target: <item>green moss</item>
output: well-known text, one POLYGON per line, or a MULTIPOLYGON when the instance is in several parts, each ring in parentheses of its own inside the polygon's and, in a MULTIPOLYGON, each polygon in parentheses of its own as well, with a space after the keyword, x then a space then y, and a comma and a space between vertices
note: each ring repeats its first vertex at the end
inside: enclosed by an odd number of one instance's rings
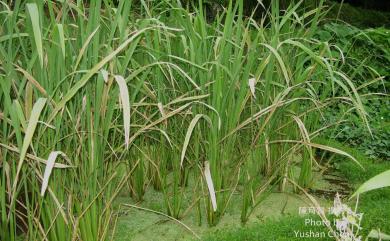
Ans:
MULTIPOLYGON (((254 211, 247 222, 247 226, 242 226, 240 219, 240 206, 242 202, 240 195, 233 195, 232 199, 226 213, 218 224, 213 227, 209 227, 205 219, 205 213, 202 211, 202 222, 200 226, 198 222, 196 210, 193 209, 184 217, 180 221, 187 225, 204 240, 220 240, 215 238, 223 237, 228 238, 223 240, 258 240, 250 238, 260 235, 264 235, 265 240, 275 240, 274 238, 266 239, 270 237, 286 236, 286 240, 295 240, 290 238, 294 235, 294 230, 304 231, 308 231, 304 224, 305 218, 298 216, 299 207, 311 206, 309 200, 301 194, 275 193, 270 194, 254 211), (274 230, 274 236, 269 236, 265 235, 271 230, 274 230), (291 221, 296 226, 290 226, 291 221), (234 237, 238 239, 229 239, 234 237), (255 230, 259 227, 259 231, 255 230)), ((159 240, 165 241, 178 240, 190 240, 195 239, 193 235, 181 225, 160 215, 153 213, 136 209, 120 208, 121 215, 118 219, 114 240, 118 241, 143 240, 155 240, 157 236, 159 240)), ((159 211, 164 212, 164 208, 162 204, 163 198, 160 193, 152 190, 148 190, 145 195, 145 201, 136 205, 159 211)), ((116 203, 131 203, 135 204, 134 201, 127 197, 121 197, 116 200, 116 203)), ((191 198, 191 192, 186 192, 187 199, 183 202, 190 202, 191 198)), ((319 199, 320 204, 324 206, 329 206, 325 199, 319 199)), ((311 229, 317 231, 323 230, 323 227, 315 227, 311 229)))

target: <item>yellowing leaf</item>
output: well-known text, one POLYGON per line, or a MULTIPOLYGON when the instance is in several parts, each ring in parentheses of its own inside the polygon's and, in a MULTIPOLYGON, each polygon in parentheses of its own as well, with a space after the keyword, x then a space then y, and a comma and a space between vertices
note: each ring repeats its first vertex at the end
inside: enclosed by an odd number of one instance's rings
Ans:
POLYGON ((204 118, 211 124, 211 120, 206 116, 202 114, 197 114, 193 119, 190 124, 187 131, 184 142, 182 151, 181 156, 180 166, 182 166, 184 159, 185 155, 189 142, 191 136, 194 128, 197 123, 199 120, 199 119, 203 117, 204 118))
POLYGON ((41 196, 44 196, 46 189, 47 189, 49 180, 52 170, 55 166, 55 161, 58 155, 60 155, 64 157, 66 159, 68 159, 66 155, 63 152, 59 151, 53 151, 55 152, 51 152, 46 162, 46 166, 43 178, 41 190, 41 196))
POLYGON ((163 118, 165 116, 165 112, 163 106, 161 102, 160 101, 157 105, 160 112, 163 118))
POLYGON ((101 69, 101 71, 100 71, 102 75, 103 79, 105 82, 106 84, 108 81, 109 74, 105 69, 101 69))
POLYGON ((122 104, 123 112, 124 125, 125 137, 125 141, 126 147, 127 149, 129 145, 130 127, 130 105, 128 88, 124 78, 120 75, 116 75, 115 78, 116 81, 119 86, 120 92, 120 96, 122 104))
POLYGON ((255 87, 256 79, 254 78, 250 78, 248 81, 248 84, 252 95, 256 100, 255 91, 255 87))
POLYGON ((217 210, 217 205, 215 191, 211 175, 209 162, 207 160, 205 163, 204 173, 205 177, 209 192, 212 205, 214 212, 217 210))

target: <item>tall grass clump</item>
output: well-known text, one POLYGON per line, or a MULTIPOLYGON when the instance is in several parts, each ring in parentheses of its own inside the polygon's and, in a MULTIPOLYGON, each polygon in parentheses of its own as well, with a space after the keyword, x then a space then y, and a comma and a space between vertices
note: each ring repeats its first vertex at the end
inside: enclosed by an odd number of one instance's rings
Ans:
POLYGON ((216 16, 214 22, 208 22, 201 1, 190 8, 181 5, 179 1, 102 1, 52 2, 19 0, 12 3, 1 2, 0 73, 0 140, 1 239, 14 240, 23 231, 28 240, 105 240, 110 238, 116 218, 112 203, 122 188, 137 201, 142 201, 145 191, 151 187, 163 193, 166 214, 178 219, 185 215, 184 210, 196 208, 200 218, 204 213, 209 225, 216 225, 228 207, 234 193, 240 191, 242 203, 241 221, 245 223, 253 210, 275 185, 285 191, 289 180, 295 180, 304 188, 311 187, 314 171, 322 168, 315 158, 315 148, 333 152, 355 159, 343 151, 315 143, 315 139, 326 126, 318 126, 322 111, 335 103, 346 106, 367 122, 367 118, 358 92, 350 78, 339 69, 342 60, 332 57, 337 47, 315 39, 314 35, 325 12, 323 0, 316 9, 308 11, 301 10, 302 0, 281 12, 278 1, 273 1, 263 20, 244 15, 243 1, 230 1, 228 8, 216 16), (185 191, 191 185, 195 198, 188 208, 183 200, 185 191))

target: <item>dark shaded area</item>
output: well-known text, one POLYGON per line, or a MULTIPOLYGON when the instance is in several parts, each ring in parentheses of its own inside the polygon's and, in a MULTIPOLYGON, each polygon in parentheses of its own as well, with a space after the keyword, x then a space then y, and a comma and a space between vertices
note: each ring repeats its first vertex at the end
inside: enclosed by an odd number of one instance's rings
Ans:
POLYGON ((340 3, 342 2, 347 3, 353 6, 368 9, 372 9, 380 11, 390 11, 390 1, 388 0, 343 0, 337 0, 335 1, 340 3))
MULTIPOLYGON (((326 18, 330 21, 339 20, 360 28, 390 27, 390 0, 326 0, 324 5, 331 7, 326 18)), ((270 7, 272 0, 261 0, 264 7, 260 7, 256 8, 259 0, 244 0, 244 14, 248 16, 252 15, 255 10, 254 17, 260 19, 266 13, 266 9, 270 7)), ((210 21, 213 21, 215 15, 222 11, 222 9, 228 6, 230 0, 204 0, 203 3, 204 3, 207 15, 210 21)), ((314 8, 319 5, 320 0, 306 0, 302 2, 301 7, 297 10, 307 11, 312 8, 314 8)), ((274 0, 279 2, 280 10, 287 9, 289 5, 299 2, 298 0, 274 0)), ((188 6, 197 6, 198 1, 186 0, 182 0, 182 3, 188 6)))
POLYGON ((368 9, 356 6, 346 3, 341 4, 336 2, 330 1, 334 3, 334 5, 332 9, 328 13, 327 17, 330 21, 337 19, 360 28, 369 28, 386 27, 390 26, 390 11, 380 11, 373 9, 368 9), (340 6, 341 7, 340 14, 339 12, 340 6))

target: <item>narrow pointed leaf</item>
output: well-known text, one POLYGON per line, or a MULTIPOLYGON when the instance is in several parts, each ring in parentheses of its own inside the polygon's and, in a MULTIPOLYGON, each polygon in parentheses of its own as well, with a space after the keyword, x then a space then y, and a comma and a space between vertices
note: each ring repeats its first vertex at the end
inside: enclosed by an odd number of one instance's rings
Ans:
POLYGON ((121 76, 116 74, 115 78, 120 90, 120 96, 122 104, 123 112, 124 129, 125 133, 125 141, 126 147, 127 149, 129 145, 130 127, 130 107, 129 94, 125 79, 121 76))
POLYGON ((199 120, 199 119, 203 117, 204 118, 211 124, 211 120, 206 116, 202 114, 197 114, 192 120, 187 130, 187 131, 184 142, 181 154, 181 158, 180 165, 182 167, 184 159, 189 142, 194 128, 197 123, 199 120))
POLYGON ((66 56, 65 43, 65 39, 64 35, 63 26, 62 24, 57 24, 57 28, 59 37, 59 42, 61 49, 64 60, 66 56))
POLYGON ((59 155, 60 155, 67 159, 67 157, 63 152, 59 151, 53 151, 55 152, 51 152, 46 162, 46 166, 43 178, 41 190, 41 196, 44 196, 46 189, 47 189, 49 180, 52 170, 55 166, 55 162, 58 156, 59 155))
MULTIPOLYGON (((46 102, 46 98, 39 98, 35 104, 34 104, 30 117, 26 131, 25 137, 24 138, 22 147, 20 151, 20 155, 16 174, 13 185, 13 190, 16 190, 17 185, 20 172, 24 162, 24 160, 26 156, 28 148, 31 142, 40 116, 46 102)), ((15 197, 15 192, 13 195, 13 200, 15 197)))
POLYGON ((40 24, 39 17, 40 15, 36 4, 34 3, 28 3, 26 5, 30 18, 31 21, 34 38, 35 43, 40 63, 40 66, 43 67, 43 55, 42 40, 40 24))
POLYGON ((352 197, 362 193, 377 189, 390 186, 390 170, 388 170, 377 175, 367 181, 361 185, 358 189, 352 196, 352 197))
POLYGON ((209 162, 207 161, 205 162, 205 166, 204 173, 205 177, 209 192, 212 205, 214 212, 217 210, 217 206, 215 190, 214 187, 211 175, 209 162))

